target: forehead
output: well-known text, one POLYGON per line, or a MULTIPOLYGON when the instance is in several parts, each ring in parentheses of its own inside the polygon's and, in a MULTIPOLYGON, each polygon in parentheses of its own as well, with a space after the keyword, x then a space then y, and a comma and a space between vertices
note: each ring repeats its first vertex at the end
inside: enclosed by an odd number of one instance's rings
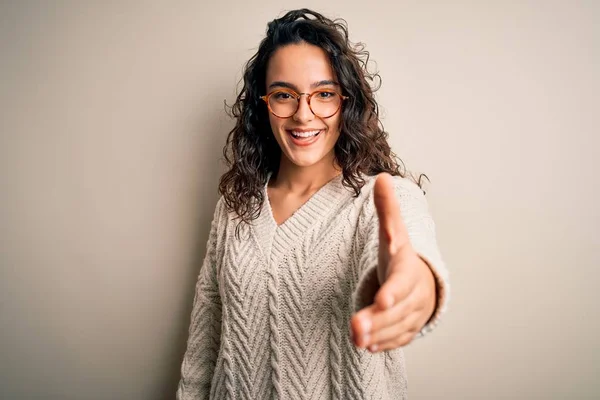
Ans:
POLYGON ((302 90, 306 89, 315 82, 326 80, 334 80, 334 73, 326 53, 319 47, 304 43, 299 44, 293 44, 282 47, 275 51, 268 63, 266 78, 267 87, 271 82, 278 81, 288 82, 296 86, 302 90))

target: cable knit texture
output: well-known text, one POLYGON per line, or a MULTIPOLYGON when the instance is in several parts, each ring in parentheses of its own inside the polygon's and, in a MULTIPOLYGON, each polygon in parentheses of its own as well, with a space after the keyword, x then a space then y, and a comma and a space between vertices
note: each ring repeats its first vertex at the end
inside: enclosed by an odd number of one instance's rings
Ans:
MULTIPOLYGON (((206 255, 197 281, 186 352, 183 360, 177 400, 222 399, 407 399, 407 383, 402 348, 373 354, 352 344, 349 335, 349 320, 355 311, 371 303, 379 286, 376 271, 378 255, 378 220, 373 200, 374 177, 365 177, 366 184, 357 198, 343 183, 339 175, 326 184, 280 226, 276 224, 268 199, 262 206, 259 218, 251 224, 241 224, 239 238, 234 235, 238 221, 226 208, 222 198, 218 202, 211 226, 206 255)), ((394 177, 395 190, 412 245, 433 271, 438 288, 438 305, 433 317, 421 332, 420 337, 436 326, 449 298, 448 274, 437 248, 434 226, 422 191, 408 179, 394 177)))

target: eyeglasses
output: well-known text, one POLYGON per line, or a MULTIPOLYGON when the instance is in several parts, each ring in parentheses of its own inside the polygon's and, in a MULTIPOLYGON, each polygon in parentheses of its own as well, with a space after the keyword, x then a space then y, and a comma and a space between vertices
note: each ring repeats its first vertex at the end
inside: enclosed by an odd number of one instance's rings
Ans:
POLYGON ((327 118, 331 117, 337 113, 341 107, 343 101, 349 98, 333 90, 318 90, 311 93, 298 93, 290 89, 279 89, 260 97, 266 103, 269 110, 272 114, 280 118, 291 118, 298 110, 301 96, 306 94, 309 108, 314 115, 321 118, 327 118))

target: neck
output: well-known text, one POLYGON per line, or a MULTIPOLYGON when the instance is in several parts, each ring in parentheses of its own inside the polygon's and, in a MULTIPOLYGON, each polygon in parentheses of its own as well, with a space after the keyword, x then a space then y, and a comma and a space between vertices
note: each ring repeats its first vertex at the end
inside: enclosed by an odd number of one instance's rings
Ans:
POLYGON ((326 157, 314 165, 304 167, 295 165, 291 162, 282 154, 279 170, 275 180, 271 182, 271 186, 280 188, 293 193, 304 194, 314 192, 320 188, 335 177, 339 175, 342 171, 335 161, 335 157, 326 157))

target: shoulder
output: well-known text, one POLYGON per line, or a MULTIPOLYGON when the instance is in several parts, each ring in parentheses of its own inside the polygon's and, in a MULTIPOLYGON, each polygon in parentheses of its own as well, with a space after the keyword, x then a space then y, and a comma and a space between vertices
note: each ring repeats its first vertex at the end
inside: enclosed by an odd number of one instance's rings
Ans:
MULTIPOLYGON (((404 197, 409 196, 418 199, 424 199, 424 192, 413 180, 407 177, 396 176, 392 176, 395 192, 398 197, 404 197)), ((372 197, 374 185, 378 175, 368 176, 364 175, 365 184, 361 191, 361 195, 372 197)))
MULTIPOLYGON (((428 212, 428 203, 423 191, 411 178, 398 176, 393 176, 394 191, 402 212, 405 217, 409 217, 414 214, 422 214, 428 212)), ((364 176, 365 182, 360 195, 363 199, 361 213, 366 221, 375 217, 376 211, 374 200, 374 187, 377 176, 364 176)))
POLYGON ((213 215, 213 224, 218 224, 222 223, 224 219, 228 218, 228 211, 225 199, 222 195, 220 195, 215 206, 214 212, 213 215))

